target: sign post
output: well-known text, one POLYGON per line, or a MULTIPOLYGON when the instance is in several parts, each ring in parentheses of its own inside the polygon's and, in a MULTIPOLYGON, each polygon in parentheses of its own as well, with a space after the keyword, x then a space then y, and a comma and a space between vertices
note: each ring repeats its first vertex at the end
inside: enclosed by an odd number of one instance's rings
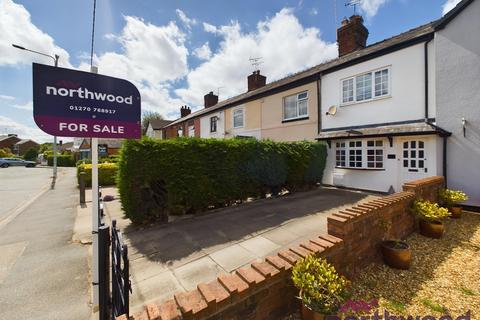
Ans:
POLYGON ((34 120, 41 130, 54 136, 77 137, 91 137, 92 169, 92 211, 93 291, 93 300, 94 308, 99 306, 99 251, 98 232, 100 219, 99 214, 98 152, 98 138, 119 138, 137 139, 141 137, 140 117, 141 113, 141 100, 139 91, 133 84, 125 80, 96 74, 96 68, 92 68, 91 73, 33 63, 33 106, 34 120))

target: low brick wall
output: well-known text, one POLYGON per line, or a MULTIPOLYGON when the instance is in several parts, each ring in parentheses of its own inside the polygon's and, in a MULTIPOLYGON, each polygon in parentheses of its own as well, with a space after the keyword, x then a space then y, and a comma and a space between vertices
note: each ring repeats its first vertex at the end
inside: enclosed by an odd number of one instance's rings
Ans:
MULTIPOLYGON (((208 320, 227 319, 231 320, 262 319, 276 320, 299 305, 299 300, 295 298, 298 293, 291 281, 291 269, 297 261, 312 253, 325 258, 330 262, 342 273, 351 278, 364 267, 381 259, 378 247, 383 238, 405 238, 415 230, 415 220, 409 209, 416 196, 436 202, 438 190, 444 186, 443 177, 431 177, 407 183, 403 187, 404 191, 365 203, 334 213, 327 218, 328 235, 321 235, 299 245, 280 252, 261 261, 252 263, 249 267, 243 267, 230 274, 222 274, 212 282, 199 284, 195 290, 176 294, 172 299, 160 304, 148 304, 142 312, 131 317, 136 320, 174 320, 185 319, 208 320)), ((125 315, 116 319, 127 320, 125 315)))

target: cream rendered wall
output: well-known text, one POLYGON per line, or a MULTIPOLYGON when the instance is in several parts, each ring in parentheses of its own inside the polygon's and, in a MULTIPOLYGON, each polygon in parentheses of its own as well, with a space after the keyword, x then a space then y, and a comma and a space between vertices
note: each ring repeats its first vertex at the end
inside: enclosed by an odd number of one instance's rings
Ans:
POLYGON ((261 134, 262 138, 280 141, 291 141, 314 140, 318 134, 317 117, 317 82, 307 84, 259 99, 262 105, 261 112, 261 134), (283 98, 304 91, 308 91, 308 119, 282 123, 283 117, 283 98))
POLYGON ((224 138, 225 136, 225 115, 224 111, 219 111, 207 115, 200 118, 200 137, 203 138, 224 138), (219 117, 218 118, 217 123, 217 131, 215 132, 210 132, 210 118, 215 116, 219 117))
POLYGON ((253 100, 255 101, 248 102, 244 104, 232 107, 225 110, 225 137, 246 136, 250 136, 255 137, 258 139, 262 138, 261 133, 261 104, 260 100, 253 100), (244 126, 240 128, 233 128, 233 112, 238 109, 244 109, 244 126))
POLYGON ((349 67, 322 76, 322 129, 327 129, 393 122, 423 119, 425 115, 424 94, 425 90, 424 73, 424 44, 420 43, 349 67), (376 70, 385 67, 390 67, 390 95, 374 100, 341 106, 341 80, 370 71, 376 70), (337 106, 337 115, 328 117, 324 112, 332 105, 337 106))

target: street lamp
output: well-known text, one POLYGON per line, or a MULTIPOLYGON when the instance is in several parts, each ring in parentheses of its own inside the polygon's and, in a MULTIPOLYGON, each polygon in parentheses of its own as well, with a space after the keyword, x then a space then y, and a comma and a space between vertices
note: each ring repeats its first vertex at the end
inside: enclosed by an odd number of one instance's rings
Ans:
MULTIPOLYGON (((57 138, 58 137, 54 136, 53 151, 53 178, 51 187, 52 189, 54 188, 57 176, 57 138)), ((48 57, 54 60, 54 63, 55 67, 59 67, 58 66, 59 55, 55 54, 54 56, 26 48, 25 47, 14 44, 12 44, 13 47, 22 50, 27 51, 48 57)))

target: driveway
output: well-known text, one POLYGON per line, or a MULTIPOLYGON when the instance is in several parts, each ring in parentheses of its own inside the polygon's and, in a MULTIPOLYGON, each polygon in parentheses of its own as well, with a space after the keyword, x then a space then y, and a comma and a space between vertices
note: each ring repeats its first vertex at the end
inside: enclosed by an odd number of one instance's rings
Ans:
POLYGON ((106 209, 109 216, 121 220, 119 224, 129 247, 129 253, 133 294, 130 300, 132 312, 137 310, 147 303, 172 297, 175 292, 192 290, 198 283, 212 281, 221 273, 230 272, 257 259, 263 258, 284 248, 326 232, 326 217, 330 213, 358 202, 369 201, 378 195, 323 187, 307 192, 302 192, 273 199, 264 199, 220 210, 190 219, 178 220, 170 224, 141 230, 137 230, 121 217, 120 201, 106 203, 106 209))

